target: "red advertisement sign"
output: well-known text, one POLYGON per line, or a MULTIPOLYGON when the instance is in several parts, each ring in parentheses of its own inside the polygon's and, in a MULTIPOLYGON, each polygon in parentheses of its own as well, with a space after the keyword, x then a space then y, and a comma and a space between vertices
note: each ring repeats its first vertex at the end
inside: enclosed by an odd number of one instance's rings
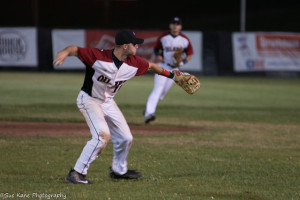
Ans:
MULTIPOLYGON (((117 32, 117 30, 86 30, 85 33, 85 45, 86 47, 90 47, 102 49, 110 49, 114 48, 115 44, 115 35, 117 32)), ((162 31, 134 31, 136 35, 136 37, 143 38, 144 40, 144 44, 140 45, 137 51, 137 55, 138 55, 149 61, 153 61, 154 59, 153 49, 157 39, 159 35, 160 35, 164 32, 162 31)))
POLYGON ((300 35, 286 34, 256 34, 256 42, 257 50, 259 55, 262 56, 271 57, 269 56, 276 57, 280 56, 299 57, 300 55, 300 35))

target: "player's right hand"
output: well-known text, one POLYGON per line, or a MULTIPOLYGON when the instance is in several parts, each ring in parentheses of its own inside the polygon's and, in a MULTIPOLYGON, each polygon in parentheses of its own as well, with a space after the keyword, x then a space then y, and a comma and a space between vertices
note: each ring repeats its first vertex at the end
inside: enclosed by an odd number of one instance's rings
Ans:
POLYGON ((156 57, 154 61, 155 63, 159 63, 163 62, 163 57, 160 55, 156 57))
POLYGON ((59 66, 63 64, 64 61, 69 54, 66 50, 61 50, 63 51, 58 52, 53 62, 53 63, 55 66, 59 66))
POLYGON ((78 56, 78 47, 73 45, 71 46, 69 46, 62 50, 63 51, 58 52, 53 62, 54 65, 58 66, 62 65, 65 60, 68 56, 78 56))

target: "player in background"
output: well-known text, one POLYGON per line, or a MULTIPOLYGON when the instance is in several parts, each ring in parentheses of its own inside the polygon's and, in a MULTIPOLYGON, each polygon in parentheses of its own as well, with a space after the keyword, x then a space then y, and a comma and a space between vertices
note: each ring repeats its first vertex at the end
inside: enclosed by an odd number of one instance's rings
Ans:
POLYGON ((146 61, 138 56, 135 56, 138 45, 143 43, 144 39, 136 38, 134 32, 128 30, 124 30, 117 33, 115 39, 116 45, 114 49, 102 50, 94 48, 83 48, 75 46, 69 46, 57 53, 53 63, 60 66, 68 56, 76 56, 86 65, 85 77, 83 85, 77 99, 77 105, 84 117, 90 129, 92 139, 87 142, 73 169, 70 171, 65 180, 74 184, 90 184, 91 182, 85 178, 90 165, 100 154, 105 147, 110 138, 113 143, 113 158, 112 165, 110 169, 109 176, 114 179, 137 179, 141 177, 141 173, 134 170, 128 170, 127 165, 127 157, 132 144, 133 138, 129 127, 122 113, 114 100, 114 96, 120 89, 123 84, 132 77, 141 75, 149 71, 153 73, 172 78, 174 77, 174 73, 166 70, 154 63, 146 61))
MULTIPOLYGON (((176 17, 171 20, 169 25, 170 31, 162 34, 157 40, 156 45, 155 43, 154 53, 156 57, 155 62, 156 63, 163 68, 169 71, 177 70, 191 59, 193 53, 193 49, 190 41, 188 37, 181 32, 182 28, 182 19, 176 17), (174 54, 178 51, 183 51, 182 61, 178 63, 175 59, 174 54)), ((173 80, 155 74, 154 79, 154 87, 147 101, 146 107, 143 111, 143 116, 144 114, 146 124, 151 121, 155 120, 155 114, 157 105, 159 101, 163 99, 171 87, 174 82, 173 80)))

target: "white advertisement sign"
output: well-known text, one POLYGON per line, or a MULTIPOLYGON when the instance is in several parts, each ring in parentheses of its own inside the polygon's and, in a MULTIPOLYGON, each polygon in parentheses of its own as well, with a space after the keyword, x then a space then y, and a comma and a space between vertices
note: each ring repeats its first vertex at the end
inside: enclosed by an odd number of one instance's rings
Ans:
POLYGON ((262 71, 300 71, 300 34, 290 33, 233 33, 232 38, 233 46, 233 50, 234 70, 237 72, 262 71))
POLYGON ((37 40, 37 28, 5 28, 1 27, 0 30, 0 66, 14 66, 21 67, 25 66, 30 67, 38 67, 37 40))
POLYGON ((186 71, 184 70, 193 71, 202 71, 203 67, 202 66, 202 32, 198 31, 183 31, 183 32, 190 40, 193 47, 194 53, 191 60, 185 65, 180 69, 184 71, 186 71))
MULTIPOLYGON (((66 47, 72 45, 80 46, 81 47, 85 47, 85 30, 52 30, 52 39, 53 55, 55 58, 55 55, 66 47)), ((85 67, 83 63, 76 57, 68 57, 65 61, 61 66, 54 66, 54 69, 84 69, 85 67)))
MULTIPOLYGON (((53 30, 52 33, 53 55, 55 56, 57 52, 70 45, 74 45, 82 47, 96 48, 103 49, 110 49, 114 48, 114 38, 117 31, 115 30, 53 30)), ((182 33, 187 35, 190 39, 194 50, 194 54, 188 64, 181 68, 183 69, 181 70, 198 71, 202 70, 202 61, 201 57, 202 53, 202 33, 198 31, 186 31, 182 33)), ((137 51, 137 55, 149 61, 154 61, 154 46, 158 37, 164 31, 147 31, 140 30, 135 31, 136 35, 141 38, 144 38, 144 44, 140 45, 137 51)), ((84 69, 85 66, 81 62, 78 58, 74 57, 69 57, 61 67, 54 66, 54 69, 84 69)))

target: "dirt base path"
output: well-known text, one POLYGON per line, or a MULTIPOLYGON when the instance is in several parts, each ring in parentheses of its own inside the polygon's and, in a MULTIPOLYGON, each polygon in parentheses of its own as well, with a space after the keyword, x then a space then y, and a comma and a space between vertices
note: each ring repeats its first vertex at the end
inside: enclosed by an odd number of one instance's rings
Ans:
MULTIPOLYGON (((84 123, 66 123, 44 122, 0 122, 0 136, 90 136, 89 127, 84 123)), ((169 134, 192 133, 201 133, 201 128, 181 127, 167 126, 137 125, 130 125, 131 130, 132 134, 169 134)))

